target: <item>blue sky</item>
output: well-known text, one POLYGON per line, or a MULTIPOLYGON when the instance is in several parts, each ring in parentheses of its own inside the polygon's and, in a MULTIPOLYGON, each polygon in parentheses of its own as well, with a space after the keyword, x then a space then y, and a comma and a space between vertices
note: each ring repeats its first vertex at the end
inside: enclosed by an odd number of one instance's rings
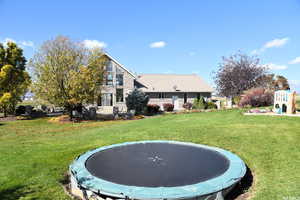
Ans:
POLYGON ((97 0, 93 1, 89 0, 84 1, 58 0, 45 1, 29 0, 24 1, 8 0, 0 0, 0 41, 11 39, 23 46, 26 57, 30 59, 39 46, 46 40, 51 39, 58 35, 65 35, 77 40, 86 40, 86 44, 90 46, 101 46, 121 63, 131 70, 138 73, 197 73, 212 84, 212 73, 221 61, 222 56, 228 56, 240 50, 249 54, 257 54, 263 64, 269 64, 272 72, 286 76, 294 87, 300 92, 300 0, 225 0, 189 1, 163 0, 131 0, 125 1, 117 0, 103 1, 97 0))

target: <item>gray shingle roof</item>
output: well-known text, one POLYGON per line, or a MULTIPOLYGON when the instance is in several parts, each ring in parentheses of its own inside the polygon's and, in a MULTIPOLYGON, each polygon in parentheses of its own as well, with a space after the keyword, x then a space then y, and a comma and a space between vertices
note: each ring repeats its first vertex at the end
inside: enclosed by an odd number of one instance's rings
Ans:
POLYGON ((207 83, 199 76, 195 74, 142 74, 138 76, 137 81, 146 87, 140 88, 145 92, 212 92, 214 91, 212 87, 207 83))

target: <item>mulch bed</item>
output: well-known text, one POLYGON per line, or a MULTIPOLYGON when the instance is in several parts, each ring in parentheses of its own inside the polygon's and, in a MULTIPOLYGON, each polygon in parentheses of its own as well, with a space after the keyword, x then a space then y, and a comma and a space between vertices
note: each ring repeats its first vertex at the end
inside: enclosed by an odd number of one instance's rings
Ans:
POLYGON ((0 121, 4 121, 2 122, 7 121, 13 121, 17 120, 16 116, 8 116, 6 117, 0 117, 0 121))

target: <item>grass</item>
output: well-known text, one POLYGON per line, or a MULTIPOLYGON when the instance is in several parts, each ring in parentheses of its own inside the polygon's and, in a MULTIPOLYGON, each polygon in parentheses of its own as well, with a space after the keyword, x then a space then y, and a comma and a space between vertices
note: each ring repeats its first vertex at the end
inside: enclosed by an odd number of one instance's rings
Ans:
POLYGON ((300 192, 299 188, 300 182, 300 118, 261 116, 243 116, 240 111, 233 111, 221 111, 217 112, 169 115, 133 121, 103 122, 93 122, 74 124, 61 124, 48 122, 47 118, 24 121, 2 122, 0 128, 0 199, 20 199, 24 200, 31 199, 61 200, 70 198, 64 192, 60 184, 69 165, 75 157, 86 151, 100 146, 129 141, 161 139, 170 140, 187 141, 220 147, 231 151, 239 155, 247 164, 255 175, 255 185, 250 188, 251 200, 281 200, 285 198, 300 198, 300 192))

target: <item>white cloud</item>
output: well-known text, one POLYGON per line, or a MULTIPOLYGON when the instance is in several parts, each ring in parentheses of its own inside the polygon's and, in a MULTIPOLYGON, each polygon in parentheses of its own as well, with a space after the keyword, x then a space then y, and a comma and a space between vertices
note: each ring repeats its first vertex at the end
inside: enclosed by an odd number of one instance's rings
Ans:
POLYGON ((286 65, 280 65, 272 63, 268 63, 270 64, 265 64, 264 67, 266 67, 271 70, 284 70, 288 68, 286 65))
POLYGON ((284 38, 279 38, 266 42, 261 48, 253 50, 251 53, 252 55, 255 54, 257 55, 263 52, 267 49, 271 48, 275 48, 276 46, 276 48, 284 46, 289 40, 290 39, 286 37, 284 38))
POLYGON ((5 45, 9 42, 13 42, 17 44, 18 45, 23 48, 28 47, 32 47, 32 48, 34 47, 34 43, 31 41, 30 40, 26 41, 17 41, 13 39, 9 38, 5 38, 4 40, 0 41, 2 43, 5 45))
POLYGON ((289 64, 299 64, 300 62, 300 56, 298 57, 297 57, 293 60, 290 61, 289 64))
POLYGON ((107 47, 107 44, 104 42, 96 40, 84 40, 83 43, 85 47, 91 49, 98 48, 102 49, 107 47))
POLYGON ((12 42, 16 43, 16 41, 10 38, 5 38, 2 42, 2 43, 7 44, 8 42, 12 42))
POLYGON ((34 43, 31 41, 21 41, 20 44, 25 47, 34 47, 34 43))
POLYGON ((289 40, 289 38, 285 37, 287 38, 275 39, 274 40, 267 42, 264 46, 264 48, 268 48, 279 47, 284 46, 289 40))
POLYGON ((154 42, 149 45, 151 49, 152 48, 162 48, 166 46, 166 42, 162 41, 156 41, 158 42, 154 42))

